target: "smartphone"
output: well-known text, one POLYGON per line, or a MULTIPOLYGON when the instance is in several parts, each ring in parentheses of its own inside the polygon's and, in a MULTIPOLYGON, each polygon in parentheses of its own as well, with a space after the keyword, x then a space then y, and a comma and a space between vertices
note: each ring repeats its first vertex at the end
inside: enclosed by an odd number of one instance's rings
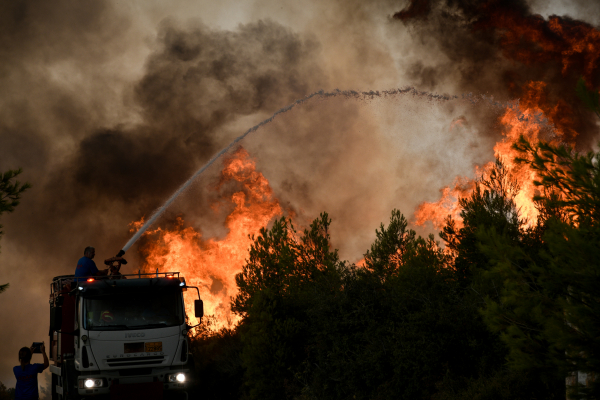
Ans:
POLYGON ((33 350, 33 353, 41 353, 41 347, 43 343, 44 342, 33 342, 32 346, 33 350))

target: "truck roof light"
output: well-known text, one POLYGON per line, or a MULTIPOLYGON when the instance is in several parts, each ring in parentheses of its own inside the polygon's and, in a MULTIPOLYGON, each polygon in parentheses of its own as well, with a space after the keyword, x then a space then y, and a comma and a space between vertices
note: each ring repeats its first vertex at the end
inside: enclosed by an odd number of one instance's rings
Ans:
POLYGON ((87 282, 92 282, 96 279, 92 278, 87 279, 87 282))
POLYGON ((166 274, 166 277, 169 278, 173 278, 173 274, 166 274))

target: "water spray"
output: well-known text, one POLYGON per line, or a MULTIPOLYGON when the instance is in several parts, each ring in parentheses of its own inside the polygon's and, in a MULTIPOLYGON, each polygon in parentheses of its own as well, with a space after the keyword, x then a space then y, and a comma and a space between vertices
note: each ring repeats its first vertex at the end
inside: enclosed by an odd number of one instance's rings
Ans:
MULTIPOLYGON (((518 100, 515 102, 499 102, 490 97, 483 95, 464 94, 460 97, 456 95, 444 95, 434 94, 424 91, 419 91, 412 87, 406 87, 402 89, 395 89, 380 91, 362 91, 346 90, 342 91, 338 89, 331 92, 326 92, 322 90, 315 92, 284 107, 275 112, 272 116, 266 119, 249 129, 244 133, 236 138, 227 146, 214 156, 175 191, 171 197, 159 208, 155 210, 148 220, 143 225, 118 253, 116 257, 122 257, 125 253, 143 234, 164 212, 174 201, 183 192, 190 186, 192 182, 225 153, 231 149, 234 145, 242 140, 248 135, 274 120, 276 116, 287 112, 297 106, 307 102, 314 98, 320 98, 325 99, 342 96, 350 99, 367 100, 371 100, 375 98, 383 98, 406 94, 424 98, 428 100, 447 101, 461 99, 466 100, 474 104, 480 101, 484 101, 495 107, 510 108, 518 110, 518 100)), ((528 117, 519 112, 519 118, 525 121, 528 117)), ((542 123, 547 122, 542 120, 536 122, 542 123)))

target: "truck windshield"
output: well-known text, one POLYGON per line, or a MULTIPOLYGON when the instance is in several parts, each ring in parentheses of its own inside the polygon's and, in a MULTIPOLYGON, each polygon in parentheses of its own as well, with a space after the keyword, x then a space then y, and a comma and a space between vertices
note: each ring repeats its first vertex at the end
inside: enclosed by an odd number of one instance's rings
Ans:
POLYGON ((84 308, 83 312, 84 328, 89 330, 149 329, 176 326, 183 324, 184 315, 180 292, 149 293, 137 293, 118 293, 95 297, 83 298, 84 308))

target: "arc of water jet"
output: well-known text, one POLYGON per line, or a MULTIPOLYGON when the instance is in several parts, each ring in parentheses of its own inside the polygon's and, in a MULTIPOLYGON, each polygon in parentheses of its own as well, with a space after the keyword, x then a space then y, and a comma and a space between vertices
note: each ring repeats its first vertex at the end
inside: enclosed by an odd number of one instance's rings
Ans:
MULTIPOLYGON (((434 100, 447 101, 461 98, 456 96, 434 94, 423 91, 419 91, 412 87, 406 87, 402 89, 395 89, 380 91, 362 91, 346 90, 342 91, 338 89, 331 92, 326 92, 322 90, 315 92, 284 107, 275 112, 272 116, 266 119, 249 129, 244 133, 236 138, 227 146, 214 156, 175 191, 171 197, 159 208, 155 210, 151 216, 144 224, 124 246, 117 256, 122 256, 164 212, 173 202, 176 198, 190 186, 192 182, 225 153, 237 143, 242 140, 249 134, 257 130, 261 127, 273 121, 275 117, 288 111, 310 100, 315 97, 328 98, 342 96, 347 98, 366 99, 372 99, 376 97, 386 97, 404 94, 411 94, 416 96, 425 97, 430 100, 434 100)), ((508 103, 500 103, 483 95, 475 96, 470 93, 466 95, 463 93, 462 98, 474 103, 478 101, 478 97, 497 107, 515 107, 514 103, 512 106, 508 103)))

